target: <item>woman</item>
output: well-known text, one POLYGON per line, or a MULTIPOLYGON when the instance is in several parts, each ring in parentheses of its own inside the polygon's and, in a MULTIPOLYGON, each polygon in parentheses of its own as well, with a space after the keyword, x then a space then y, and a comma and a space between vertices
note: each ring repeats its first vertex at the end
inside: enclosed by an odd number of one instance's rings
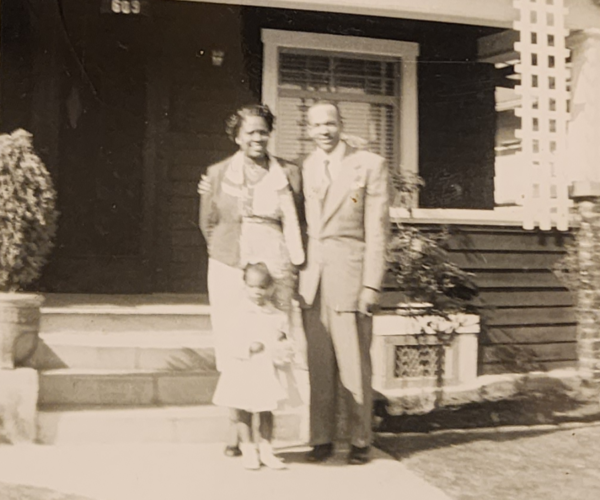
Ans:
MULTIPOLYGON (((248 105, 240 108, 227 120, 226 129, 228 135, 238 146, 238 152, 223 161, 208 168, 207 180, 210 187, 206 193, 201 189, 200 227, 207 242, 209 258, 208 269, 208 290, 211 307, 211 318, 215 339, 217 368, 220 372, 228 360, 235 329, 236 307, 241 303, 243 287, 243 269, 247 263, 264 262, 275 281, 275 305, 284 311, 289 309, 294 286, 294 269, 305 261, 297 209, 302 207, 301 196, 301 176, 297 167, 268 156, 267 146, 274 122, 274 116, 266 105, 248 105)), ((237 436, 232 432, 226 451, 227 455, 238 455, 237 436)), ((236 421, 235 413, 231 418, 236 421)))

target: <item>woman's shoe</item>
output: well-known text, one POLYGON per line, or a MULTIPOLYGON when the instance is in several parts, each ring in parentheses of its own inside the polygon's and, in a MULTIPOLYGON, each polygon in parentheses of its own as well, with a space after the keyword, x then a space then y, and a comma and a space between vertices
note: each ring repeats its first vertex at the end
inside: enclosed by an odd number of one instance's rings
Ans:
POLYGON ((243 464, 245 469, 250 470, 256 470, 260 469, 260 463, 256 446, 252 443, 243 443, 239 446, 241 451, 243 464))
POLYGON ((259 445, 259 454, 260 462, 271 469, 276 470, 283 470, 287 469, 287 465, 283 462, 273 454, 273 451, 270 443, 266 442, 260 442, 259 445))
POLYGON ((237 457, 241 456, 242 453, 238 445, 234 446, 229 445, 225 447, 224 451, 224 455, 228 457, 237 457))

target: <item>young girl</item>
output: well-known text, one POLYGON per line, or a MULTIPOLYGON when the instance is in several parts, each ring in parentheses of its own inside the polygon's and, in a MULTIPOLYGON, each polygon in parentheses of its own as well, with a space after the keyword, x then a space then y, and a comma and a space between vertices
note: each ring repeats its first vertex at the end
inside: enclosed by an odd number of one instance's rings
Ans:
POLYGON ((213 399, 214 404, 234 409, 238 435, 245 469, 259 469, 261 463, 272 469, 285 469, 286 465, 273 454, 271 443, 273 431, 273 412, 287 396, 277 374, 276 365, 281 365, 291 362, 293 354, 290 343, 286 339, 287 315, 273 305, 271 298, 274 281, 265 263, 247 264, 244 273, 246 300, 241 309, 237 331, 228 339, 226 347, 228 351, 227 364, 222 367, 220 378, 213 399), (260 417, 258 444, 253 438, 252 418, 255 413, 260 417))

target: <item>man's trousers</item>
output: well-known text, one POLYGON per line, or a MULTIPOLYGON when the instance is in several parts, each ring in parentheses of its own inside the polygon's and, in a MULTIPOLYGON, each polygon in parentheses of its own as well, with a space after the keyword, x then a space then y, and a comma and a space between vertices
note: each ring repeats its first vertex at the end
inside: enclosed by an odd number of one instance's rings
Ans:
POLYGON ((337 435, 337 410, 338 402, 346 400, 348 428, 351 445, 362 447, 371 445, 372 400, 373 400, 371 381, 372 374, 370 352, 372 336, 372 318, 355 312, 338 312, 327 306, 319 290, 312 306, 303 310, 303 319, 307 345, 307 357, 311 390, 310 405, 310 445, 315 445, 335 442, 337 435), (345 394, 340 398, 337 393, 340 381, 345 394))

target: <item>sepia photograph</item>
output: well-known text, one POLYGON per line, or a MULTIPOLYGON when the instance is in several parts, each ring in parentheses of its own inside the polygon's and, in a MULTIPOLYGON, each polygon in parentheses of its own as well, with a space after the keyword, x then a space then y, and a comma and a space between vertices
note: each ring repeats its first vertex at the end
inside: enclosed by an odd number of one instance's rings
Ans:
POLYGON ((280 500, 393 498, 407 500, 597 500, 600 495, 600 368, 600 0, 1 0, 0 5, 0 500, 280 500))

